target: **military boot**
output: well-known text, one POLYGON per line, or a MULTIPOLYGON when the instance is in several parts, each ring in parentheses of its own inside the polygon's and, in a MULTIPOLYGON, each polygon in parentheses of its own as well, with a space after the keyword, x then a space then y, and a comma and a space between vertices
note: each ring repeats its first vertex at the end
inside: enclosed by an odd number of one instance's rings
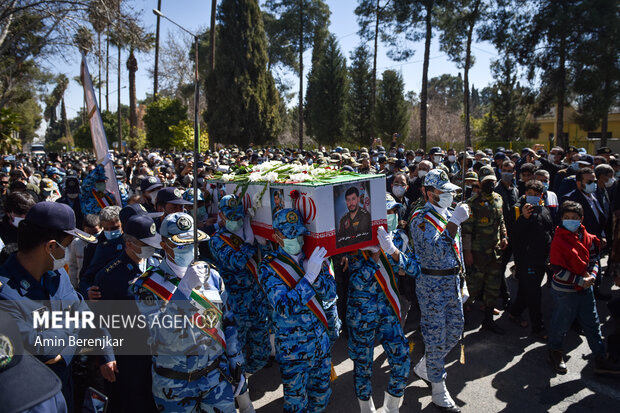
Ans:
POLYGON ((428 378, 425 354, 420 360, 414 367, 414 373, 428 384, 430 382, 428 378))
POLYGON ((445 385, 445 380, 438 383, 431 383, 432 387, 432 401, 437 407, 446 412, 455 413, 460 413, 460 409, 455 403, 451 397, 445 385))
POLYGON ((370 399, 366 401, 359 399, 358 400, 360 408, 360 413, 376 413, 376 411, 372 397, 370 399))
POLYGON ((493 319, 494 313, 493 315, 494 310, 493 306, 486 306, 485 311, 485 317, 482 326, 483 329, 488 330, 496 334, 502 335, 505 334, 505 330, 498 326, 493 319))
POLYGON ((249 395, 249 390, 246 390, 246 391, 235 398, 236 401, 238 405, 238 409, 239 413, 256 413, 249 395))
POLYGON ((403 397, 397 397, 393 396, 387 392, 385 392, 385 395, 383 409, 380 413, 398 413, 399 411, 399 407, 403 397))
POLYGON ((560 374, 567 374, 567 367, 563 359, 563 353, 559 350, 549 350, 549 359, 556 372, 560 374))

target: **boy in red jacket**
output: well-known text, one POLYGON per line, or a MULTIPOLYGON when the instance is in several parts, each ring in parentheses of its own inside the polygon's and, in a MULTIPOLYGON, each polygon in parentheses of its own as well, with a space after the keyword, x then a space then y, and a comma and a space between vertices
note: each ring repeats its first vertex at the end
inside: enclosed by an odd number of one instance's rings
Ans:
POLYGON ((568 371, 563 359, 562 344, 564 336, 574 321, 578 320, 594 356, 595 362, 595 374, 619 374, 620 370, 607 359, 592 287, 599 272, 598 255, 600 242, 597 237, 588 233, 583 225, 583 207, 574 201, 565 201, 561 208, 561 225, 557 228, 551 245, 550 260, 553 271, 551 295, 554 304, 549 332, 549 358, 558 374, 564 374, 568 371))

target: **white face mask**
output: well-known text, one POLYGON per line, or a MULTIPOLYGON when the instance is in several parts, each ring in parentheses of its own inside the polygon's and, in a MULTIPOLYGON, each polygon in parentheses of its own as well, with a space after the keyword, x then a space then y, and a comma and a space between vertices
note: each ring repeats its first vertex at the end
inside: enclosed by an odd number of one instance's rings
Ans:
POLYGON ((456 156, 454 155, 449 155, 448 157, 448 161, 452 163, 456 161, 456 156))
POLYGON ((405 195, 406 189, 404 186, 393 185, 392 188, 392 192, 395 197, 400 198, 405 195))
POLYGON ((155 252, 156 248, 153 247, 148 245, 146 245, 142 247, 140 253, 137 253, 136 256, 141 259, 147 259, 151 257, 155 252))
POLYGON ((22 217, 13 217, 12 220, 12 225, 17 228, 19 224, 24 218, 22 217))
POLYGON ((612 178, 611 178, 605 183, 605 187, 608 188, 612 187, 616 180, 613 176, 612 178))
POLYGON ((556 162, 555 161, 555 154, 549 154, 548 157, 548 161, 552 163, 556 162))
POLYGON ((63 250, 64 254, 63 258, 59 259, 56 259, 51 253, 51 251, 49 254, 53 260, 53 266, 52 271, 55 271, 63 267, 68 263, 69 257, 67 253, 66 248, 56 241, 56 244, 63 250))
POLYGON ((418 177, 422 178, 426 176, 428 172, 429 171, 423 170, 419 170, 418 173, 418 177))
POLYGON ((437 206, 443 209, 445 209, 451 206, 453 199, 453 197, 451 193, 447 192, 438 195, 439 199, 435 202, 437 202, 437 206))
POLYGON ((158 191, 156 191, 148 194, 149 197, 151 201, 151 204, 154 205, 156 204, 156 199, 158 191))

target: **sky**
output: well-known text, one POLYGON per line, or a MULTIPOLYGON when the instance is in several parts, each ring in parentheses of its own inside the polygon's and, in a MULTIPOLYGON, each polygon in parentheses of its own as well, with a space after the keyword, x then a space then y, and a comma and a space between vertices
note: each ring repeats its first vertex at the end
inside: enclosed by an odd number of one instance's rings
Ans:
MULTIPOLYGON (((360 39, 357 33, 359 29, 354 11, 358 0, 325 0, 331 10, 330 31, 336 35, 344 56, 350 61, 349 57, 354 48, 359 45, 360 39)), ((211 1, 203 0, 162 0, 161 11, 168 17, 193 32, 201 32, 208 26, 210 18, 211 1)), ((378 78, 385 69, 396 70, 402 74, 405 84, 405 91, 413 91, 419 93, 422 75, 423 41, 411 45, 415 52, 414 56, 407 62, 395 62, 387 57, 387 46, 379 45, 377 66, 378 78)), ((490 62, 497 57, 497 52, 490 43, 475 43, 472 48, 476 63, 470 70, 470 82, 479 89, 491 83, 490 62)), ((154 52, 137 55, 139 69, 137 73, 137 99, 144 99, 147 93, 152 93, 153 81, 149 74, 148 68, 152 68, 154 63, 154 52)), ((436 35, 433 39, 430 54, 429 79, 445 73, 457 75, 459 70, 439 49, 438 39, 436 35)), ((65 73, 70 80, 79 75, 79 57, 77 53, 73 56, 68 55, 46 64, 52 72, 65 73)), ((140 14, 146 29, 155 32, 156 18, 152 11, 157 5, 157 0, 128 0, 140 14)), ((81 86, 72 80, 65 95, 65 99, 69 118, 74 117, 82 105, 83 93, 81 86)), ((125 63, 128 54, 123 52, 122 59, 121 102, 128 105, 129 96, 127 74, 125 63)), ((162 18, 160 39, 166 39, 169 33, 175 36, 190 36, 178 28, 162 18)), ((116 73, 110 76, 110 110, 115 111, 117 98, 116 93, 119 88, 116 81, 116 73)), ((289 76, 294 91, 298 89, 298 82, 293 74, 289 76)), ((312 50, 308 50, 304 56, 304 61, 309 63, 312 50)), ((92 64, 89 71, 94 75, 98 69, 92 64)), ((306 77, 310 66, 305 66, 306 77)), ((116 49, 112 57, 116 60, 116 49)))

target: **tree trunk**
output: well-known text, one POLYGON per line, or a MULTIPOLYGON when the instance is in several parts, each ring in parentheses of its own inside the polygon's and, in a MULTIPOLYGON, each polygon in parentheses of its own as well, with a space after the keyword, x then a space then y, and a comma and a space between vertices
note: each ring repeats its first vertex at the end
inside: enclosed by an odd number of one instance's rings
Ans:
POLYGON ((117 94, 117 110, 118 132, 118 148, 120 152, 122 145, 122 140, 121 107, 121 66, 122 68, 121 59, 121 47, 119 43, 118 48, 118 59, 117 82, 118 89, 117 94))
POLYGON ((374 42, 373 56, 372 79, 371 94, 370 117, 371 135, 374 139, 375 135, 375 126, 376 122, 375 115, 376 99, 377 65, 378 41, 379 33, 380 11, 380 0, 377 0, 375 25, 374 42))
POLYGON ((101 32, 97 32, 98 42, 98 105, 99 109, 101 107, 102 99, 102 72, 101 51, 101 32))
MULTIPOLYGON (((160 17, 161 16, 157 15, 156 22, 156 28, 155 51, 154 74, 153 78, 154 82, 153 89, 153 99, 156 101, 158 98, 158 61, 159 55, 160 33, 160 17)), ((158 0, 157 10, 161 11, 161 0, 158 0)))
POLYGON ((564 150, 568 150, 569 143, 568 136, 564 137, 563 131, 564 115, 565 91, 566 76, 565 67, 565 50, 566 42, 562 38, 559 49, 560 53, 559 60, 558 76, 559 82, 557 93, 556 127, 557 135, 556 141, 564 150))
POLYGON ((422 82, 420 98, 420 147, 426 151, 427 145, 427 99, 428 98, 427 93, 428 74, 430 50, 432 35, 432 16, 433 2, 428 2, 426 8, 425 24, 426 28, 425 45, 423 64, 422 82))
POLYGON ((110 62, 109 53, 109 46, 110 44, 109 39, 109 35, 110 34, 106 35, 106 66, 105 70, 106 74, 106 79, 105 84, 106 90, 105 94, 106 106, 106 111, 109 111, 109 60, 110 62))
POLYGON ((472 145, 471 138, 470 111, 470 93, 468 76, 471 64, 471 46, 473 34, 473 30, 478 17, 478 9, 480 4, 480 0, 478 0, 475 4, 472 12, 470 16, 470 20, 468 30, 466 44, 466 52, 464 68, 464 104, 465 126, 465 149, 472 145))
POLYGON ((299 106, 298 110, 299 124, 298 136, 299 142, 299 148, 303 150, 303 123, 304 125, 303 116, 303 36, 304 32, 303 21, 303 0, 300 0, 299 4, 300 6, 299 15, 300 19, 299 24, 300 24, 299 41, 299 106))
POLYGON ((137 138, 137 110, 136 87, 136 73, 138 69, 138 64, 134 53, 134 49, 130 47, 129 56, 127 62, 127 67, 129 75, 129 112, 130 134, 130 138, 135 139, 137 138))
POLYGON ((604 84, 603 95, 606 103, 605 107, 601 121, 601 136, 600 147, 604 147, 608 144, 607 140, 608 122, 608 116, 610 107, 611 106, 607 103, 613 101, 613 97, 610 94, 610 88, 609 71, 605 74, 607 75, 604 84))
POLYGON ((210 69, 213 70, 215 69, 215 53, 216 47, 215 49, 216 35, 216 14, 217 0, 212 0, 211 11, 211 17, 210 24, 211 24, 210 31, 210 69))

